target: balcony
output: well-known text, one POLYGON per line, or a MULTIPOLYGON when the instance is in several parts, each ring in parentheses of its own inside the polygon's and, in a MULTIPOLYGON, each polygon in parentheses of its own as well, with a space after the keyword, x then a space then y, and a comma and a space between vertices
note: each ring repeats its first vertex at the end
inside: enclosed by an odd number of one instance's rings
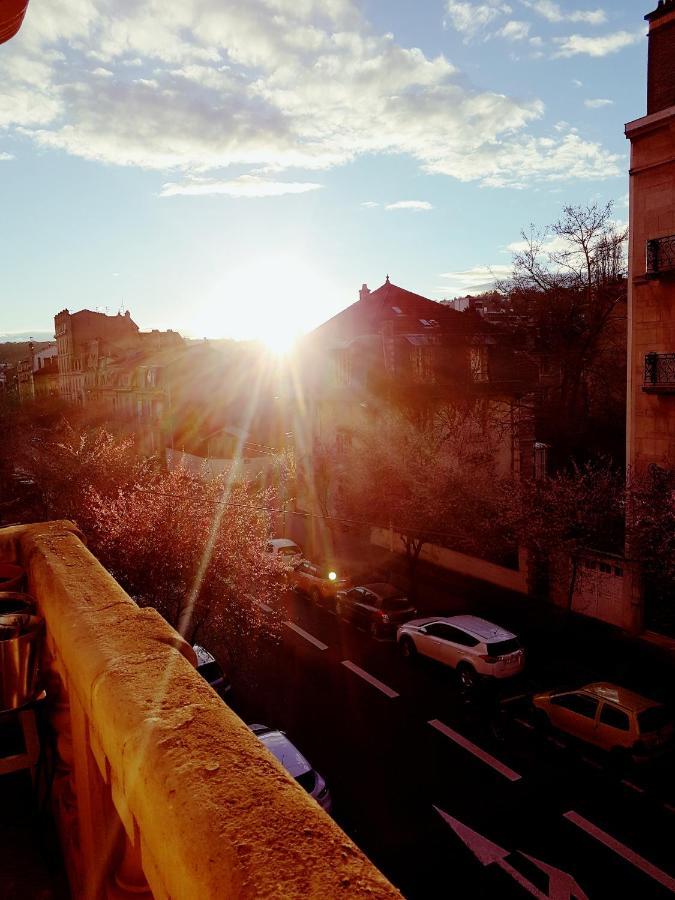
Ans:
MULTIPOLYGON (((0 529, 0 561, 20 563, 28 572, 28 587, 46 624, 42 669, 48 727, 42 739, 51 774, 48 802, 59 833, 61 854, 73 897, 100 900, 125 897, 220 898, 280 897, 289 898, 394 898, 400 896, 350 840, 261 745, 245 724, 222 702, 195 670, 193 649, 152 609, 140 609, 88 551, 71 522, 53 522, 0 529)), ((24 896, 33 896, 28 864, 24 896)), ((5 838, 0 820, 0 842, 5 838)))
POLYGON ((675 393, 675 353, 654 353, 645 354, 645 361, 643 391, 650 393, 675 393))
POLYGON ((675 235, 648 240, 646 246, 646 276, 652 278, 657 278, 666 274, 675 275, 675 235))

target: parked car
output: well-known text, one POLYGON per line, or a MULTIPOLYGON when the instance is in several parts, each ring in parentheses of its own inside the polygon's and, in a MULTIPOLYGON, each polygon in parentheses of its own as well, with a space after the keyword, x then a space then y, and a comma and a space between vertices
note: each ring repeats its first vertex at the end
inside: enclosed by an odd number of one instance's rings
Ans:
POLYGON ((349 579, 338 575, 335 569, 327 564, 317 564, 304 560, 289 573, 289 584, 296 589, 308 595, 317 604, 330 604, 334 603, 337 592, 349 586, 349 579))
POLYGON ((455 669, 464 687, 472 687, 481 676, 502 679, 516 675, 524 669, 525 653, 516 635, 484 619, 469 614, 449 617, 431 617, 410 621, 398 628, 397 637, 400 648, 404 656, 411 658, 419 654, 430 658, 455 669))
POLYGON ((552 691, 534 695, 533 702, 540 725, 546 726, 550 725, 584 742, 592 744, 611 753, 616 757, 631 757, 636 761, 641 761, 666 749, 672 744, 675 731, 673 720, 664 705, 611 683, 595 682, 573 691, 552 691))
POLYGON ((366 628, 373 638, 379 637, 394 633, 397 626, 415 616, 418 612, 404 593, 399 589, 390 584, 381 582, 358 586, 337 592, 336 611, 340 617, 355 624, 366 628))
POLYGON ((231 684, 220 665, 212 654, 200 645, 194 644, 193 649, 197 657, 197 671, 211 686, 219 695, 222 699, 226 699, 231 692, 231 684))
POLYGON ((283 731, 273 729, 261 724, 250 724, 251 730, 297 782, 310 794, 325 811, 330 812, 332 805, 332 798, 324 780, 312 767, 283 731))
POLYGON ((266 552, 270 555, 280 559, 289 566, 294 566, 302 561, 304 554, 302 548, 295 542, 287 538, 271 538, 268 542, 266 548, 266 552))

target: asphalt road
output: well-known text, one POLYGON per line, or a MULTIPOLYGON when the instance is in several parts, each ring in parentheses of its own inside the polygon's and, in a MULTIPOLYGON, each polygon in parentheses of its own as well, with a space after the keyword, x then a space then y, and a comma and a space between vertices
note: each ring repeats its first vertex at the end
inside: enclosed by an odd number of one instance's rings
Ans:
POLYGON ((523 629, 530 662, 524 677, 501 684, 497 696, 467 704, 451 671, 421 659, 411 664, 401 658, 393 642, 373 640, 301 596, 290 592, 279 599, 286 623, 280 646, 268 645, 259 657, 258 684, 253 688, 233 681, 235 708, 244 719, 282 728, 327 781, 333 797, 335 819, 407 898, 453 897, 500 898, 548 897, 562 900, 669 897, 675 894, 675 768, 672 757, 652 766, 615 772, 601 753, 571 745, 560 736, 543 736, 533 727, 527 698, 533 691, 621 675, 622 683, 654 696, 667 694, 670 685, 656 684, 645 690, 651 674, 605 652, 594 654, 593 642, 565 634, 538 633, 536 625, 523 629))

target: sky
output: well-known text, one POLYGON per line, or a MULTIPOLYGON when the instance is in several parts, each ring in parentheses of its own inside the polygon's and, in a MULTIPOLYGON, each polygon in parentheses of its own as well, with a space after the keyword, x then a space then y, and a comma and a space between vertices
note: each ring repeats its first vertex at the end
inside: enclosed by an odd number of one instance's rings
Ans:
POLYGON ((362 282, 374 290, 386 279, 436 300, 478 291, 509 270, 512 246, 523 228, 555 222, 564 204, 614 201, 617 219, 626 220, 628 149, 622 126, 646 113, 646 14, 657 4, 628 0, 152 0, 31 0, 20 34, 0 49, 0 334, 53 330, 53 314, 62 309, 129 310, 141 328, 175 328, 189 336, 260 338, 274 343, 314 326, 356 300, 362 282))

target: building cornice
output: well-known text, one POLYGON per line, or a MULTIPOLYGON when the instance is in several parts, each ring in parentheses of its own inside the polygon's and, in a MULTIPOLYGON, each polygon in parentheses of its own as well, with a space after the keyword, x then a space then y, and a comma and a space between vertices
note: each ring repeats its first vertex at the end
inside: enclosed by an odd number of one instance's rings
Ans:
POLYGON ((675 120, 675 105, 665 109, 629 122, 625 126, 625 136, 631 140, 636 137, 651 130, 654 130, 669 124, 671 120, 675 120))

